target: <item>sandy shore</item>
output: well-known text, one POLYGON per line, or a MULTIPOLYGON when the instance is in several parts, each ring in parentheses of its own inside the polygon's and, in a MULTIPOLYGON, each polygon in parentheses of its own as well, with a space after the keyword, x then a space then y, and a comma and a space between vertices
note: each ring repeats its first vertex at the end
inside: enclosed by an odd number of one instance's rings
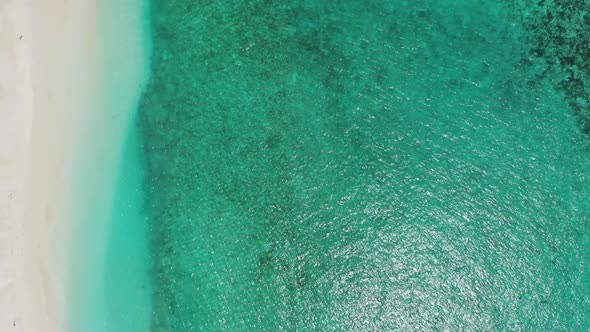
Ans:
POLYGON ((71 196, 73 192, 72 180, 66 176, 76 162, 76 141, 85 126, 80 126, 92 112, 97 73, 96 5, 94 0, 66 2, 57 0, 2 0, 0 4, 0 331, 64 331, 66 324, 65 316, 67 280, 66 238, 70 237, 68 223, 73 211, 71 196))

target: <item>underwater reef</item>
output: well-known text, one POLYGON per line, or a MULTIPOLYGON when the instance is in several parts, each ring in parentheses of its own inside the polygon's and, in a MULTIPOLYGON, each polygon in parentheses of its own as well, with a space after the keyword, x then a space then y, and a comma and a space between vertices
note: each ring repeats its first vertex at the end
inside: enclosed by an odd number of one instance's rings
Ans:
POLYGON ((525 28, 530 31, 530 36, 527 41, 531 45, 530 56, 546 59, 548 67, 550 71, 552 66, 559 66, 562 77, 555 82, 556 86, 564 92, 570 106, 577 115, 582 130, 586 135, 590 135, 590 2, 586 0, 540 0, 538 1, 520 1, 510 2, 514 7, 515 13, 520 15, 525 28))

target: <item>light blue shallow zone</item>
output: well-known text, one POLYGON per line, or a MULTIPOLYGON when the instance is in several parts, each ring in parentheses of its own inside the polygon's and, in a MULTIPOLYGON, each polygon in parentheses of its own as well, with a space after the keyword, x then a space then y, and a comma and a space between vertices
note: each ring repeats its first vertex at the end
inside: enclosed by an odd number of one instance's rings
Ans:
POLYGON ((143 196, 142 192, 143 170, 139 146, 136 140, 134 120, 140 96, 149 72, 149 53, 150 45, 147 3, 142 0, 108 0, 97 2, 99 74, 99 88, 98 113, 93 115, 92 132, 81 144, 89 149, 82 153, 79 172, 76 176, 76 212, 74 218, 69 294, 67 300, 67 330, 73 332, 141 332, 149 330, 151 315, 150 261, 148 254, 148 233, 143 215, 143 196))

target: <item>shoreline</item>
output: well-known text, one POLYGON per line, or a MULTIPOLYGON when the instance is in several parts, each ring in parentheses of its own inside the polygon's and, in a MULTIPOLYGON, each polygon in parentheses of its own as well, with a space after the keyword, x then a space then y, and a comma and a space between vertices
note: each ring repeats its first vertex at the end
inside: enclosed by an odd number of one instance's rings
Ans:
POLYGON ((101 214, 95 221, 108 218, 113 202, 127 129, 131 122, 132 114, 121 114, 122 108, 108 109, 117 101, 104 98, 115 97, 108 90, 112 86, 127 91, 140 81, 126 80, 118 84, 112 84, 121 74, 124 64, 116 68, 110 64, 132 53, 124 48, 126 34, 120 37, 103 22, 105 6, 113 7, 115 2, 104 5, 95 0, 68 2, 54 0, 25 2, 9 0, 0 4, 0 152, 0 330, 35 332, 70 331, 77 306, 88 300, 80 292, 80 285, 98 283, 104 276, 78 272, 87 267, 99 272, 105 258, 109 224, 91 225, 85 222, 88 215, 101 214), (113 36, 117 37, 118 46, 113 44, 113 36), (120 51, 109 48, 119 46, 120 51))

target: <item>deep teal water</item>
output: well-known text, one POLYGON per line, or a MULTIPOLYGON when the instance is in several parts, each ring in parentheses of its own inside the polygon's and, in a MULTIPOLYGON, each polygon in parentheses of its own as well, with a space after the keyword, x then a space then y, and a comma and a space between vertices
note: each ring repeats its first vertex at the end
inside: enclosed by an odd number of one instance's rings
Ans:
POLYGON ((587 1, 403 1, 226 1, 152 0, 153 55, 151 80, 140 106, 138 123, 147 166, 145 188, 151 250, 154 259, 152 331, 407 331, 456 330, 477 331, 581 331, 590 330, 590 150, 587 123, 588 94, 587 59, 589 8, 587 1))

